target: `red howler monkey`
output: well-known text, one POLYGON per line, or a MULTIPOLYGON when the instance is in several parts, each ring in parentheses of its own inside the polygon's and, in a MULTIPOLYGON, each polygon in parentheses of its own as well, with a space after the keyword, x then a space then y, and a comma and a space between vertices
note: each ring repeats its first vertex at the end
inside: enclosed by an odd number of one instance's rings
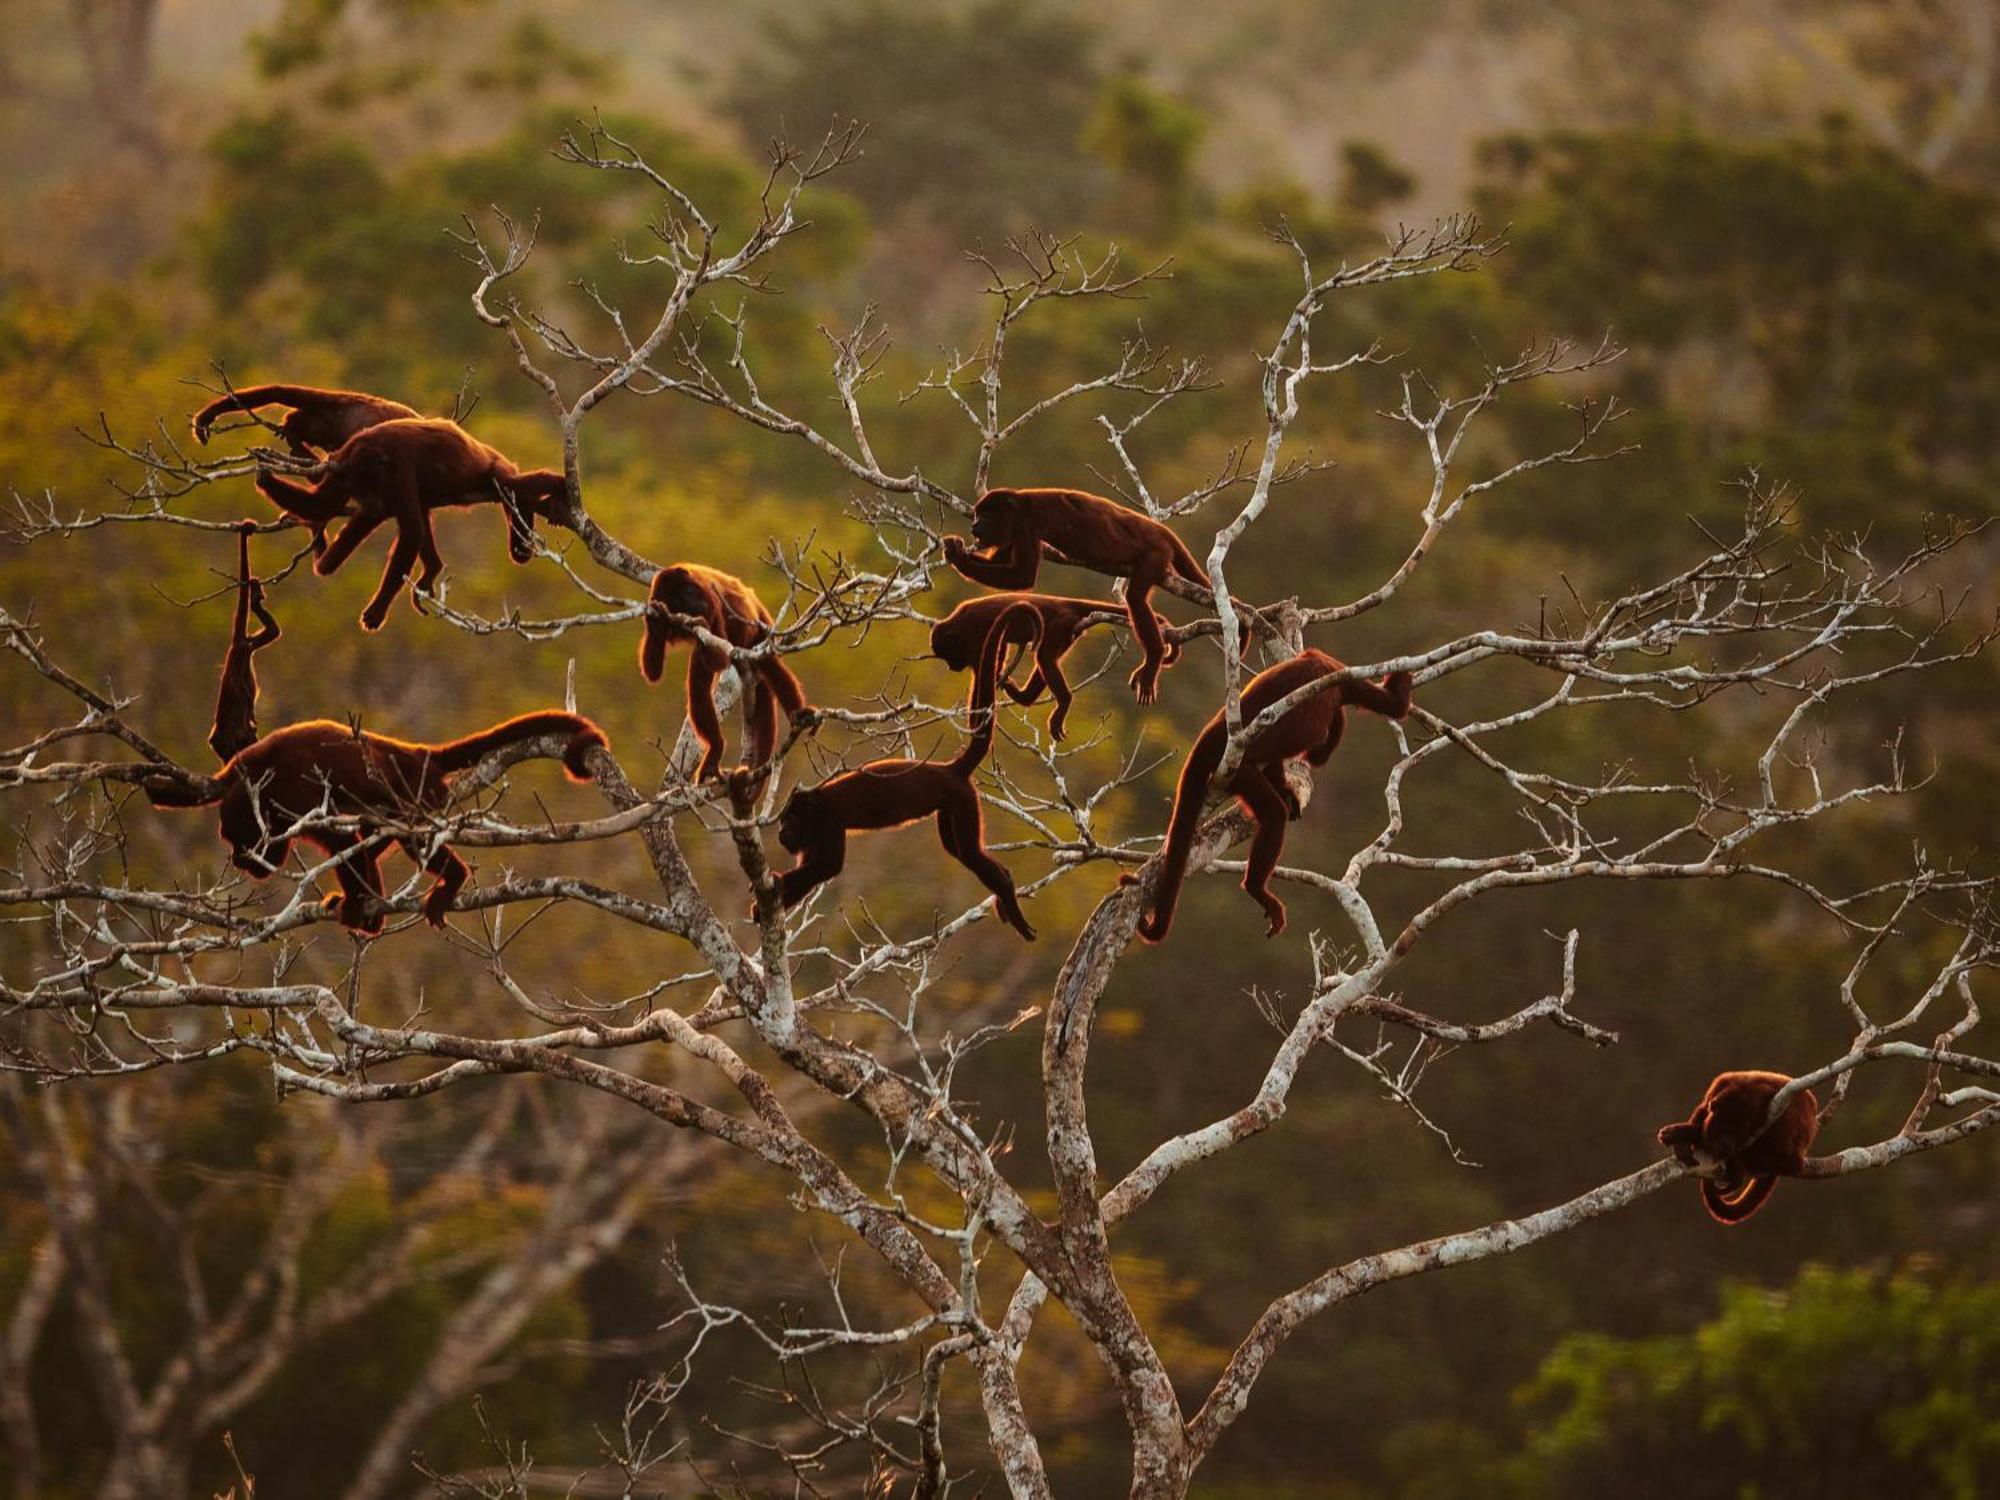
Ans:
POLYGON ((1023 590, 1033 587, 1044 552, 1055 552, 1072 564, 1129 580, 1125 607, 1144 656, 1129 678, 1141 703, 1154 701, 1159 674, 1168 661, 1166 644, 1149 604, 1150 591, 1172 575, 1210 588, 1208 576, 1176 534, 1165 525, 1102 497, 1071 489, 989 489, 975 504, 971 529, 977 552, 955 535, 943 541, 946 561, 964 577, 996 589, 1023 590))
MULTIPOLYGON (((371 834, 368 819, 408 823, 445 808, 451 778, 500 748, 547 735, 566 736, 561 758, 571 780, 592 780, 586 753, 594 746, 609 748, 607 737, 590 719, 568 712, 544 711, 519 716, 467 737, 439 744, 411 743, 326 720, 303 721, 277 729, 238 753, 200 791, 162 777, 141 782, 156 807, 192 807, 220 803, 219 831, 237 868, 260 880, 276 872, 288 856, 292 826, 322 809, 364 820, 358 829, 312 828, 295 834, 335 858, 339 892, 327 895, 324 905, 347 928, 371 934, 382 931, 381 846, 360 847, 371 834)), ((421 836, 395 841, 437 879, 423 899, 422 916, 434 926, 443 927, 445 914, 472 871, 447 845, 426 856, 421 836)))
MULTIPOLYGON (((650 683, 662 678, 668 646, 686 641, 690 646, 686 686, 687 714, 705 751, 695 779, 705 781, 716 774, 724 751, 724 737, 712 696, 716 677, 731 664, 727 652, 698 642, 689 629, 655 611, 698 618, 708 632, 739 647, 755 647, 770 636, 773 617, 751 588, 734 576, 699 564, 679 563, 660 570, 653 579, 639 656, 641 674, 650 683)), ((747 668, 745 715, 749 728, 749 767, 767 763, 778 743, 777 709, 794 720, 809 709, 802 685, 775 653, 747 668)))
POLYGON ((1688 1120, 1661 1127, 1656 1136, 1684 1164, 1693 1164, 1697 1150, 1723 1162, 1723 1176, 1700 1180, 1700 1198, 1711 1217, 1725 1226, 1744 1222, 1761 1208, 1776 1188, 1778 1176, 1800 1175, 1818 1128, 1818 1100, 1809 1088, 1793 1096, 1781 1114, 1765 1128, 1771 1099, 1792 1080, 1784 1074, 1762 1071, 1731 1071, 1717 1075, 1688 1120))
POLYGON ((440 419, 410 418, 379 423, 356 434, 331 454, 325 476, 309 486, 267 470, 258 472, 257 487, 273 503, 312 526, 316 551, 322 547, 324 528, 337 517, 348 517, 342 529, 316 560, 314 572, 330 576, 384 522, 394 520, 399 531, 376 591, 360 617, 364 630, 379 630, 412 565, 422 559, 416 588, 427 589, 442 569, 429 513, 436 508, 499 502, 507 518, 511 559, 520 564, 533 558, 535 519, 555 520, 566 511, 565 476, 553 470, 523 470, 497 450, 473 438, 455 423, 440 419))
MULTIPOLYGON (((935 814, 942 848, 974 874, 994 894, 999 917, 1030 942, 1037 936, 1019 905, 1011 873, 984 849, 982 802, 971 777, 990 749, 994 734, 995 677, 1008 632, 1020 627, 1012 610, 991 629, 983 646, 969 700, 972 734, 958 756, 948 762, 881 759, 834 777, 816 787, 796 791, 780 815, 778 833, 781 846, 798 857, 797 865, 779 876, 782 904, 789 909, 843 869, 848 832, 896 828, 935 814)), ((1018 605, 1020 619, 1034 620, 1034 611, 1018 605)))
MULTIPOLYGON (((1032 652, 1034 670, 1023 685, 1012 681, 1013 666, 999 674, 998 685, 1016 702, 1024 706, 1036 703, 1046 687, 1055 705, 1047 724, 1051 738, 1060 742, 1073 697, 1061 663, 1080 637, 1085 623, 1091 617, 1124 612, 1117 603, 1034 593, 1009 592, 982 596, 960 605, 930 630, 930 651, 956 672, 972 669, 993 626, 1020 605, 1033 614, 1015 613, 1006 644, 1021 646, 1014 665, 1032 652)), ((1163 638, 1162 666, 1170 666, 1181 656, 1181 644, 1163 638)), ((1164 632, 1166 621, 1154 616, 1155 629, 1164 632)))
POLYGON ((330 453, 363 429, 392 420, 421 418, 421 414, 403 403, 363 392, 292 385, 272 384, 241 389, 217 398, 192 415, 192 434, 198 443, 207 444, 215 418, 232 411, 252 412, 273 404, 292 408, 277 425, 277 432, 296 457, 313 457, 315 450, 330 453))
MULTIPOLYGON (((1287 921, 1285 904, 1269 890, 1269 880, 1284 846, 1287 821, 1301 816, 1300 802, 1284 778, 1285 761, 1302 757, 1313 766, 1325 765, 1342 738, 1348 703, 1394 720, 1403 718, 1410 708, 1412 676, 1399 670, 1376 682, 1356 678, 1295 705, 1255 738, 1223 790, 1233 795, 1256 822, 1242 887, 1268 915, 1267 936, 1281 934, 1287 921)), ((1219 711, 1200 732, 1182 767, 1163 853, 1163 861, 1149 909, 1139 923, 1138 934, 1148 942, 1162 942, 1170 929, 1209 784, 1223 756, 1227 738, 1226 716, 1219 711)), ((1246 723, 1287 695, 1344 668, 1342 662, 1323 652, 1311 648, 1254 676, 1242 691, 1241 718, 1246 723)), ((1126 874, 1120 884, 1135 884, 1139 876, 1126 874)))
POLYGON ((221 672, 214 721, 207 741, 219 759, 225 762, 257 739, 256 718, 257 686, 253 654, 280 639, 280 628, 265 606, 263 585, 250 571, 249 539, 256 525, 247 519, 239 523, 239 581, 231 635, 221 672), (261 627, 253 635, 248 628, 252 613, 261 627))

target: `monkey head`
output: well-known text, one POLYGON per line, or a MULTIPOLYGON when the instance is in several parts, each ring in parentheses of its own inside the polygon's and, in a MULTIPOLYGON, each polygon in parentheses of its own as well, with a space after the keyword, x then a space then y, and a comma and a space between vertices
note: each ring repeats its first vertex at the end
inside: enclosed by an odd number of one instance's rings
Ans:
POLYGON ((779 814, 778 836, 781 846, 795 856, 801 855, 821 838, 826 821, 826 810, 815 788, 794 792, 779 814))
POLYGON ((663 674, 666 648, 672 643, 693 641, 692 632, 684 625, 654 612, 661 609, 672 614, 700 619, 714 634, 723 634, 717 608, 708 588, 686 567, 677 565, 659 570, 651 584, 640 652, 641 673, 647 682, 658 682, 663 674))
POLYGON ((975 503, 971 525, 972 539, 981 549, 1006 548, 1017 537, 1023 518, 1023 499, 1016 491, 992 488, 975 503))
POLYGON ((954 618, 948 617, 932 627, 929 639, 931 654, 943 662, 953 671, 966 671, 974 667, 980 642, 958 626, 954 618))

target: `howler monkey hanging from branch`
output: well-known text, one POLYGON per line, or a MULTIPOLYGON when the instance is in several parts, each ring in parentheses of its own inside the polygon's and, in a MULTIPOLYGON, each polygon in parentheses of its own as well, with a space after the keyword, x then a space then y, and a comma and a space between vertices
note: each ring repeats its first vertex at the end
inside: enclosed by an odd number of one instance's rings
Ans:
MULTIPOLYGON (((1287 711, 1246 746, 1238 767, 1222 789, 1234 796, 1256 823, 1242 887, 1267 913, 1269 937, 1284 931, 1286 905, 1268 887, 1284 845, 1287 821, 1301 816, 1300 802, 1284 778, 1285 762, 1301 757, 1314 766, 1324 765, 1340 742, 1345 726, 1345 707, 1350 704, 1396 720, 1407 715, 1411 700, 1411 673, 1400 670, 1377 682, 1355 678, 1312 696, 1287 711)), ((1149 908, 1139 923, 1138 934, 1148 942, 1162 942, 1170 929, 1210 782, 1222 759, 1227 741, 1226 715, 1219 711, 1200 732, 1182 767, 1163 852, 1162 864, 1149 908)), ((1268 707, 1313 682, 1345 669, 1341 661, 1310 648, 1253 676, 1241 695, 1241 721, 1247 723, 1268 707)), ((1120 883, 1135 884, 1139 877, 1127 873, 1120 883)))
POLYGON ((995 679, 1007 636, 1021 621, 1037 618, 1031 608, 1018 605, 995 624, 983 646, 969 699, 971 735, 961 753, 949 762, 882 759, 830 778, 819 786, 796 791, 779 816, 778 835, 783 848, 799 857, 796 866, 778 877, 782 904, 788 909, 843 870, 847 833, 895 828, 935 814, 941 846, 992 891, 1000 918, 1031 942, 1036 935, 1019 904, 1012 876, 984 847, 982 803, 971 777, 990 749, 994 734, 995 679))
POLYGON ((975 504, 971 528, 976 551, 957 535, 943 538, 946 561, 964 577, 996 589, 1025 590, 1033 587, 1044 554, 1059 554, 1061 560, 1129 581, 1125 608, 1144 657, 1129 677, 1141 704, 1154 701, 1159 674, 1168 661, 1166 644, 1149 602, 1151 590, 1172 576, 1210 588, 1208 575, 1175 533, 1163 524, 1102 497, 1068 488, 990 489, 975 504))
MULTIPOLYGON (((705 751, 695 779, 705 781, 717 773, 724 751, 724 737, 713 699, 715 679, 732 664, 728 653, 700 642, 688 628, 661 613, 699 618, 705 631, 738 647, 756 647, 771 635, 773 616, 749 586, 732 575, 699 564, 679 563, 660 570, 653 579, 639 656, 641 674, 649 683, 661 680, 668 646, 686 642, 690 648, 686 684, 687 714, 705 751)), ((779 656, 771 654, 746 667, 745 717, 749 727, 749 768, 768 762, 778 742, 778 709, 794 721, 809 710, 803 687, 779 656)))
POLYGON ((239 523, 239 580, 230 640, 221 672, 214 722, 207 740, 219 760, 226 761, 257 739, 256 708, 258 690, 253 659, 255 653, 280 639, 281 630, 265 604, 263 585, 251 572, 249 542, 256 523, 247 519, 239 523), (253 635, 248 628, 253 613, 260 627, 253 635))
MULTIPOLYGON (((326 720, 303 721, 277 729, 238 753, 199 790, 166 776, 141 782, 156 807, 189 807, 220 804, 219 831, 237 868, 260 880, 279 870, 295 836, 341 860, 334 868, 341 890, 326 897, 325 908, 349 929, 374 934, 384 927, 380 843, 364 848, 374 822, 410 824, 445 809, 452 779, 497 750, 547 736, 563 737, 562 760, 571 780, 592 780, 587 751, 609 745, 605 733, 587 718, 558 710, 521 715, 468 737, 439 744, 411 743, 326 720), (358 818, 358 827, 288 829, 322 811, 358 818)), ((436 878, 421 904, 424 918, 437 927, 472 871, 447 845, 426 855, 422 836, 401 836, 395 841, 436 878)))
POLYGON ((206 445, 217 417, 232 411, 252 412, 274 404, 291 408, 275 429, 294 455, 303 458, 335 450, 361 430, 392 420, 420 418, 422 414, 400 402, 363 392, 279 384, 248 387, 220 396, 192 415, 191 426, 195 441, 206 445))
MULTIPOLYGON (((1011 612, 1016 622, 1008 629, 1006 644, 1022 647, 1014 665, 1032 653, 1033 671, 1023 685, 1012 681, 1013 665, 999 675, 998 686, 1020 705, 1035 704, 1046 687, 1055 705, 1047 724, 1052 739, 1061 741, 1073 696, 1061 664, 1080 638, 1086 621, 1097 616, 1124 614, 1124 606, 1111 602, 1032 593, 1010 592, 985 595, 961 604, 930 630, 931 653, 957 672, 972 669, 993 626, 1011 612)), ((1181 656, 1181 644, 1163 636, 1162 666, 1170 666, 1181 656)), ((1163 632, 1166 622, 1155 615, 1155 629, 1163 632)))
POLYGON ((1715 1077, 1689 1119, 1661 1127, 1656 1136, 1685 1165, 1694 1165, 1697 1150, 1724 1164, 1721 1177, 1700 1179, 1700 1198, 1711 1217, 1723 1225, 1741 1224, 1759 1210, 1774 1191, 1779 1177, 1800 1175, 1818 1128, 1818 1100, 1809 1088, 1793 1096, 1778 1117, 1765 1126, 1770 1104, 1775 1094, 1792 1080, 1784 1074, 1762 1071, 1729 1071, 1715 1077))
POLYGON ((315 551, 322 546, 324 528, 337 517, 348 517, 342 529, 316 560, 314 572, 330 576, 383 522, 395 521, 398 533, 376 591, 360 617, 364 630, 378 630, 413 564, 422 560, 416 588, 426 591, 443 568, 429 513, 435 509, 497 502, 506 514, 511 559, 522 564, 534 557, 534 520, 555 520, 567 513, 566 482, 560 471, 524 470, 447 419, 397 419, 366 428, 342 444, 327 461, 327 471, 316 484, 307 485, 264 469, 257 475, 257 487, 270 501, 313 527, 315 551))

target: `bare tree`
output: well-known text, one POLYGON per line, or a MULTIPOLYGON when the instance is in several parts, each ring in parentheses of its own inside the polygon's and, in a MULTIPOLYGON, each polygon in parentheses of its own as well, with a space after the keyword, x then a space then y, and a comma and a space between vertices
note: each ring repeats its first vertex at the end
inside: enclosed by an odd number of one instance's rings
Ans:
MULTIPOLYGON (((458 902, 455 936, 486 963, 512 1017, 445 1022, 408 997, 368 996, 360 961, 346 984, 240 968, 328 918, 316 891, 328 864, 305 861, 260 900, 232 880, 149 887, 121 873, 145 820, 80 792, 181 768, 132 721, 130 703, 77 677, 28 620, 0 615, 0 637, 22 665, 79 703, 73 722, 20 727, 0 761, 0 786, 55 806, 59 829, 25 846, 0 900, 32 914, 39 951, 0 986, 8 1064, 56 1099, 111 1079, 253 1053, 285 1091, 413 1109, 476 1080, 523 1074, 603 1095, 760 1162, 876 1260, 906 1301, 882 1317, 851 1310, 834 1275, 826 1319, 763 1320, 685 1279, 686 1331, 737 1328, 764 1342, 787 1374, 771 1429, 740 1438, 804 1486, 844 1462, 880 1489, 938 1496, 979 1462, 943 1444, 943 1371, 969 1366, 989 1455, 1013 1495, 1050 1493, 1017 1371, 1048 1299, 1061 1303, 1106 1370, 1129 1433, 1134 1496, 1176 1496, 1248 1405, 1260 1375, 1306 1321, 1381 1283, 1519 1251, 1718 1165, 1655 1159, 1534 1213, 1379 1249, 1270 1299, 1209 1389, 1184 1398, 1115 1266, 1117 1231, 1167 1184, 1278 1124, 1310 1054, 1338 1059, 1450 1143, 1451 1125, 1423 1090, 1428 1064, 1449 1049, 1505 1044, 1545 1022, 1593 1049, 1613 1043, 1577 982, 1580 929, 1551 940, 1548 994, 1479 996, 1489 1018, 1466 1023, 1406 989, 1405 962, 1472 907, 1512 891, 1593 881, 1769 883, 1854 936, 1856 959, 1835 996, 1852 1041, 1799 1076, 1838 1112, 1860 1073, 1890 1058, 1924 1065, 1902 1129, 1812 1160, 1816 1178, 1868 1172, 2000 1124, 2000 1061, 1965 1050, 1983 975, 2000 961, 1984 878, 1913 858, 1895 878, 1846 891, 1812 870, 1813 827, 1920 789, 1893 743, 1866 770, 1825 731, 1840 707, 1876 684, 1960 662, 1992 638, 1928 581, 1968 529, 1944 524, 1895 556, 1855 539, 1800 539, 1779 490, 1751 481, 1737 528, 1697 537, 1678 572, 1597 600, 1558 588, 1532 624, 1493 621, 1324 678, 1295 698, 1394 670, 1414 673, 1418 708, 1400 725, 1369 839, 1339 868, 1279 867, 1278 878, 1338 910, 1342 931, 1299 938, 1314 978, 1301 1008, 1281 1014, 1260 1082, 1238 1108, 1157 1144, 1117 1182, 1102 1181, 1085 1089, 1094 1025, 1158 872, 1157 818, 1113 810, 1149 765, 1010 722, 1004 760, 982 783, 1028 897, 1106 865, 1138 877, 1095 901, 1045 999, 939 1016, 925 998, 991 912, 984 900, 900 932, 869 911, 857 872, 786 912, 766 857, 780 776, 694 784, 686 735, 657 787, 638 786, 616 754, 592 752, 606 812, 569 822, 509 814, 497 756, 448 815, 387 833, 489 849, 637 838, 658 888, 641 897, 578 876, 482 878, 458 902), (589 1009, 536 994, 510 972, 503 922, 552 901, 689 946, 688 971, 589 1009), (1523 728, 1607 714, 1639 734, 1676 714, 1758 726, 1758 754, 1661 779, 1525 756, 1523 728), (954 1092, 964 1059, 1039 1019, 1050 1213, 1010 1174, 1013 1129, 984 1120, 954 1092), (1481 846, 1422 787, 1450 764, 1474 767, 1519 837, 1481 846), (799 1397, 810 1362, 838 1352, 907 1361, 846 1405, 799 1397), (1890 989, 1876 960, 1902 946, 1932 961, 1914 993, 1890 989), (1483 682, 1504 708, 1470 717, 1439 711, 1457 678, 1483 682), (857 1116, 880 1134, 879 1151, 858 1160, 833 1127, 857 1116), (691 840, 727 853, 729 876, 698 880, 691 840), (748 895, 756 920, 748 942, 730 925, 748 895), (113 758, 59 759, 87 739, 113 758)), ((1522 476, 1611 457, 1616 404, 1590 395, 1617 348, 1548 344, 1501 363, 1455 394, 1408 374, 1394 412, 1427 472, 1402 560, 1355 598, 1244 602, 1231 590, 1236 550, 1314 461, 1297 452, 1293 428, 1313 386, 1386 358, 1379 349, 1326 349, 1323 316, 1336 301, 1409 278, 1475 273, 1502 243, 1470 218, 1397 234, 1375 258, 1326 269, 1295 242, 1299 292, 1260 361, 1262 423, 1203 484, 1166 493, 1138 452, 1146 419, 1209 385, 1207 370, 1133 338, 1111 371, 1017 398, 1003 386, 1012 332, 1071 303, 1136 296, 1166 269, 1130 271, 1063 238, 1029 237, 985 259, 994 316, 979 348, 947 354, 903 400, 947 401, 967 425, 963 454, 888 455, 869 426, 886 338, 872 315, 829 335, 833 423, 797 415, 759 381, 748 309, 811 184, 853 152, 857 132, 837 129, 809 152, 777 146, 755 224, 733 238, 627 142, 581 125, 557 152, 580 170, 637 174, 659 194, 651 250, 626 259, 660 277, 658 306, 638 317, 586 290, 589 335, 509 294, 534 251, 532 227, 465 228, 476 315, 499 334, 559 425, 570 495, 564 525, 611 584, 544 546, 582 600, 571 615, 483 618, 436 595, 425 602, 452 628, 536 639, 637 621, 656 564, 597 521, 582 465, 585 419, 611 396, 693 401, 823 456, 875 538, 869 559, 774 548, 788 594, 772 639, 748 649, 702 635, 739 665, 922 620, 948 528, 972 508, 940 475, 986 480, 998 452, 1054 410, 1096 402, 1109 453, 1101 483, 1156 519, 1218 519, 1205 561, 1214 589, 1170 583, 1201 615, 1175 632, 1211 670, 1230 734, 1222 775, 1294 699, 1244 718, 1239 642, 1276 661, 1301 649, 1307 630, 1391 607, 1468 510, 1522 476), (1480 421, 1523 386, 1574 383, 1575 428, 1541 450, 1493 459, 1480 421)), ((47 497, 21 501, 17 529, 26 540, 115 523, 222 528, 183 512, 184 497, 279 458, 191 459, 164 426, 138 442, 103 431, 138 474, 120 511, 72 516, 47 497)), ((908 751, 957 712, 896 691, 860 707, 829 705, 780 755, 835 767, 887 745, 908 751)), ((608 1493, 657 1458, 646 1402, 686 1400, 685 1378, 636 1401, 609 1453, 608 1493)), ((1230 808, 1200 828, 1192 874, 1235 874, 1248 820, 1230 808)), ((512 1453, 473 1492, 525 1493, 527 1461, 512 1453)), ((421 1434, 421 1409, 377 1443, 367 1474, 421 1434)), ((467 1319, 505 1318, 509 1293, 480 1291, 467 1319)), ((415 878, 387 903, 407 926, 419 904, 415 878)), ((1286 775, 1303 805, 1313 778, 1295 762, 1286 775)))

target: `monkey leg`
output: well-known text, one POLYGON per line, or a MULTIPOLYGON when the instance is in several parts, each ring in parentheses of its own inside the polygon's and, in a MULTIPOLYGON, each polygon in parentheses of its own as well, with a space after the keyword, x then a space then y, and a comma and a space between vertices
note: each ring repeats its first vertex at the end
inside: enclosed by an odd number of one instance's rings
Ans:
POLYGON ((814 889, 837 876, 843 870, 847 830, 835 822, 825 832, 822 837, 809 846, 793 869, 783 872, 778 879, 782 906, 788 909, 798 904, 814 889))
POLYGON ((1321 742, 1308 752, 1306 758, 1309 764, 1315 767, 1324 766, 1337 749, 1343 737, 1345 725, 1345 710, 1340 704, 1335 703, 1328 730, 1321 742))
POLYGON ((424 919, 433 926, 442 929, 445 925, 445 915, 469 878, 471 871, 467 863, 448 846, 440 844, 427 859, 422 858, 422 846, 411 840, 403 840, 403 849, 414 860, 421 859, 424 870, 436 877, 436 882, 425 895, 421 909, 424 919))
POLYGON ((1275 937, 1285 929, 1286 909, 1284 903, 1269 890, 1269 880, 1283 849, 1286 834, 1287 806, 1263 775, 1239 775, 1231 789, 1243 802, 1255 820, 1256 824, 1242 887, 1263 909, 1268 919, 1267 936, 1275 937))
POLYGON ((337 536, 327 545, 322 538, 323 549, 315 561, 314 572, 322 577, 336 572, 355 551, 387 518, 382 515, 358 515, 348 519, 337 536))
POLYGON ((941 843, 946 851, 979 879, 994 896, 998 915, 1026 940, 1033 941, 1037 935, 1020 907, 1014 882, 1009 871, 984 849, 982 819, 977 795, 968 786, 966 798, 948 801, 938 810, 937 823, 941 843))
POLYGON ((1142 649, 1142 660, 1128 678, 1140 703, 1149 704, 1156 700, 1158 679, 1166 658, 1166 643, 1159 629, 1158 618, 1149 606, 1150 592, 1159 579, 1149 576, 1133 576, 1127 594, 1127 610, 1134 634, 1142 649))
POLYGON ((444 562, 437 546, 431 514, 420 507, 416 513, 419 534, 418 555, 420 565, 412 596, 412 604, 420 613, 424 612, 418 598, 418 594, 430 592, 436 579, 443 572, 444 562))
POLYGON ((718 668, 708 660, 702 647, 696 644, 691 651, 686 682, 686 714, 705 751, 694 778, 698 782, 709 780, 717 774, 724 753, 725 743, 722 727, 714 703, 713 690, 718 668))
POLYGON ((389 555, 375 593, 363 610, 359 620, 364 629, 372 632, 382 628, 393 600, 402 587, 417 557, 420 544, 419 538, 408 517, 398 516, 399 531, 397 539, 389 555))
POLYGON ((321 843, 325 853, 338 859, 334 870, 341 891, 326 895, 323 904, 326 910, 334 914, 343 927, 370 935, 380 934, 384 927, 383 893, 379 865, 380 847, 362 849, 360 837, 346 834, 331 834, 321 843))
POLYGON ((318 486, 309 486, 267 470, 260 470, 255 481, 257 489, 282 511, 317 528, 321 528, 342 514, 351 496, 351 486, 336 474, 329 474, 318 486))
POLYGON ((1283 805, 1287 821, 1296 821, 1301 818, 1303 809, 1299 799, 1284 775, 1284 761, 1270 761, 1256 766, 1253 773, 1262 776, 1283 805))
POLYGON ((791 719, 807 711, 809 706, 802 683, 780 658, 774 655, 758 663, 756 670, 764 685, 775 699, 777 706, 791 719))
POLYGON ((1006 673, 999 678, 998 686, 1016 703, 1026 707, 1038 702, 1046 687, 1045 675, 1038 666, 1025 683, 1015 684, 1006 673))
POLYGON ((752 679, 745 712, 749 740, 747 766, 754 768, 769 762, 775 750, 778 738, 777 701, 761 672, 752 679))

